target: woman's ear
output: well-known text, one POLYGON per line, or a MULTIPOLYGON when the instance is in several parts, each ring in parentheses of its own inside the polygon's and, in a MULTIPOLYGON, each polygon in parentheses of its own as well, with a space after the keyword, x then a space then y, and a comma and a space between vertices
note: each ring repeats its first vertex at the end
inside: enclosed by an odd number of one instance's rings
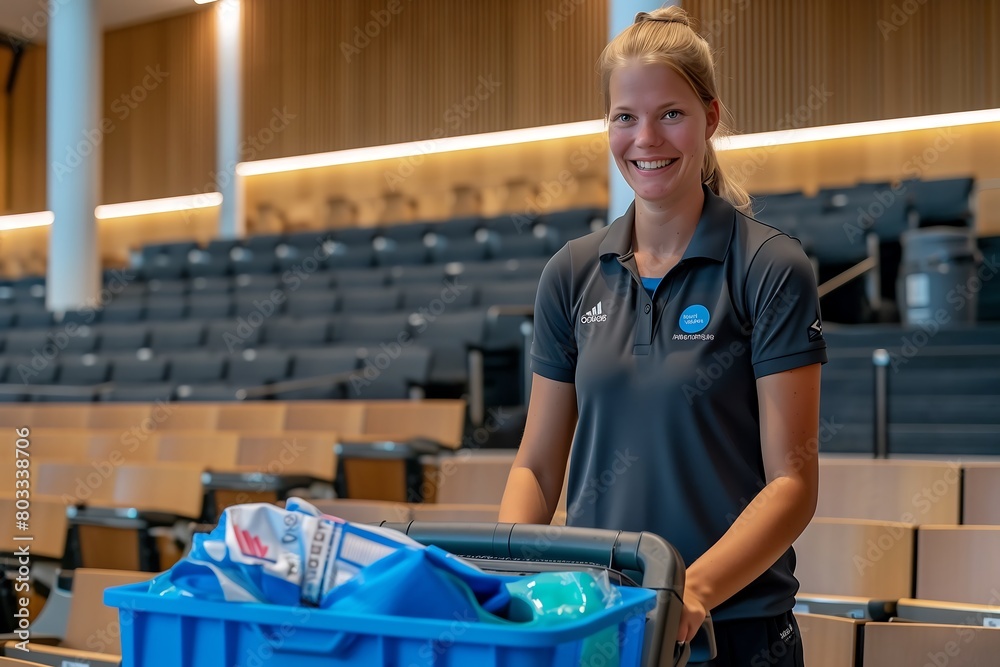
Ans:
POLYGON ((720 104, 718 99, 712 99, 706 107, 706 134, 705 139, 708 140, 714 135, 720 123, 721 115, 720 104))

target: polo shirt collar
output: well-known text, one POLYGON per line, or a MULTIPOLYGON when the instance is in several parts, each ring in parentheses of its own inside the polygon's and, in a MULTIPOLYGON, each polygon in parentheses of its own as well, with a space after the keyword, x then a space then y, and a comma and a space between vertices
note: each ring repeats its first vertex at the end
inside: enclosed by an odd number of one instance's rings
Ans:
MULTIPOLYGON (((693 235, 681 260, 700 257, 722 262, 726 256, 734 228, 736 211, 730 204, 703 185, 703 190, 705 197, 703 210, 693 235)), ((602 259, 610 254, 620 258, 631 253, 631 241, 635 218, 635 202, 633 201, 626 212, 609 227, 608 232, 599 247, 599 255, 602 259)))

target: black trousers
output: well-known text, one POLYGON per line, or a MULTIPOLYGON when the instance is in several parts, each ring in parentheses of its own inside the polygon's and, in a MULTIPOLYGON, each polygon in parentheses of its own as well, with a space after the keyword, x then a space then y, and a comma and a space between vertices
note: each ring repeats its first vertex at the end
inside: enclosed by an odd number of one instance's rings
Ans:
POLYGON ((717 657, 712 661, 700 663, 688 663, 693 667, 697 665, 704 667, 804 667, 803 651, 799 629, 791 611, 769 618, 741 619, 714 623, 717 651, 717 657))

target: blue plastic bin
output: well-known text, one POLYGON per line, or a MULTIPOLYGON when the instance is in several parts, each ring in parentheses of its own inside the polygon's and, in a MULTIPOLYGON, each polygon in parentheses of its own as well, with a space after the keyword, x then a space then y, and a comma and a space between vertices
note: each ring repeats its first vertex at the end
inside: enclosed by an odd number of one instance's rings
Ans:
POLYGON ((579 667, 583 643, 588 637, 617 624, 621 667, 640 667, 646 613, 655 607, 655 592, 649 589, 621 587, 624 604, 557 627, 520 627, 460 619, 447 621, 373 615, 351 615, 313 608, 295 608, 253 603, 224 603, 149 595, 148 582, 106 589, 104 603, 119 608, 123 667, 336 667, 341 666, 372 667, 386 665, 406 667, 579 667), (352 636, 352 641, 340 642, 344 632, 352 636))

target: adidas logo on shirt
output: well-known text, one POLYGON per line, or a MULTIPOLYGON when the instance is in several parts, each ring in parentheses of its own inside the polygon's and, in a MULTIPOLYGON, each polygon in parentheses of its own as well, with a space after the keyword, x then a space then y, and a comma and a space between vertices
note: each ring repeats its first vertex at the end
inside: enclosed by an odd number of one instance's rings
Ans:
POLYGON ((586 324, 604 322, 607 320, 607 314, 603 313, 602 304, 600 301, 596 305, 581 317, 581 323, 586 324))

